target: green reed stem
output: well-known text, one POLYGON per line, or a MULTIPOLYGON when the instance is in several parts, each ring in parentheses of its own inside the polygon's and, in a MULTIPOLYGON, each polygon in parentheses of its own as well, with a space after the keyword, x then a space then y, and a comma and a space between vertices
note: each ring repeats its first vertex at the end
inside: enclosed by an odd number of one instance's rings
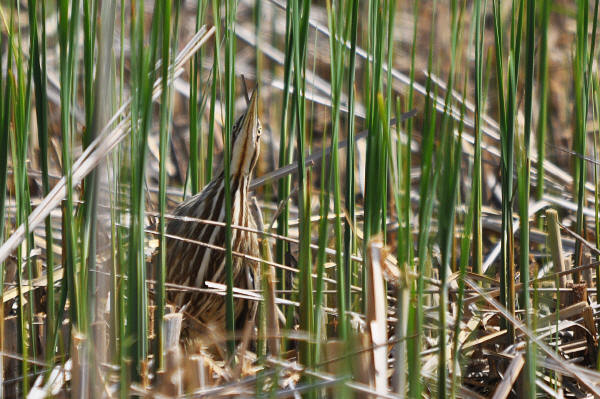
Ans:
POLYGON ((355 74, 356 54, 358 26, 358 0, 351 0, 351 5, 348 5, 349 10, 351 7, 350 36, 350 43, 351 47, 349 56, 348 79, 348 112, 347 135, 348 147, 346 151, 346 184, 345 203, 350 221, 345 221, 344 242, 344 265, 346 280, 346 302, 348 307, 352 309, 351 286, 353 278, 356 274, 356 263, 351 260, 351 256, 356 248, 356 238, 353 233, 352 229, 356 224, 355 210, 356 206, 355 195, 355 145, 354 141, 355 127, 355 74))
MULTIPOLYGON (((292 3, 288 2, 286 8, 286 12, 285 55, 284 62, 282 104, 281 112, 279 152, 279 167, 287 166, 291 162, 294 146, 295 119, 289 117, 290 113, 289 108, 290 92, 290 88, 292 84, 293 44, 292 37, 292 3)), ((289 230, 289 216, 290 212, 288 202, 290 196, 291 184, 291 176, 286 176, 278 181, 277 194, 278 200, 283 202, 281 211, 277 220, 277 234, 283 236, 288 236, 289 230)), ((275 250, 275 262, 285 264, 286 262, 286 254, 289 249, 289 244, 283 240, 277 240, 275 250)), ((287 284, 284 270, 277 270, 278 289, 284 290, 291 289, 287 284)), ((291 315, 293 311, 287 307, 283 307, 284 314, 291 315)), ((291 109, 295 109, 295 104, 293 101, 291 109)), ((292 325, 291 321, 286 328, 292 325)))
MULTIPOLYGON (((421 179, 419 191, 420 196, 419 205, 419 229, 417 241, 417 256, 418 260, 417 271, 416 307, 415 316, 412 321, 415 329, 410 331, 415 338, 410 348, 409 361, 413 364, 409 371, 410 375, 409 396, 413 398, 421 397, 422 387, 420 379, 421 369, 421 349, 424 325, 424 282, 429 254, 429 239, 434 199, 439 177, 439 168, 433 169, 433 155, 436 126, 436 114, 433 102, 432 80, 428 78, 426 86, 421 165, 421 179)), ((428 76, 431 76, 433 61, 433 47, 434 29, 432 29, 430 40, 430 46, 428 58, 428 76)), ((435 20, 435 2, 432 20, 435 20)))
MULTIPOLYGON (((310 196, 308 195, 307 172, 305 163, 306 123, 305 75, 306 51, 308 32, 308 23, 310 11, 310 0, 304 0, 291 3, 291 14, 293 67, 294 101, 293 118, 295 119, 298 159, 298 204, 300 225, 299 229, 300 237, 310 237, 310 196)), ((305 239, 300 241, 298 265, 300 272, 298 277, 299 283, 300 315, 300 329, 310 334, 314 333, 312 287, 312 267, 310 247, 310 240, 305 239)), ((313 366, 312 345, 304 340, 300 345, 299 361, 308 367, 313 366)))
MULTIPOLYGON (((460 359, 461 355, 459 349, 460 344, 459 340, 461 329, 460 321, 464 315, 463 306, 465 284, 464 279, 465 278, 469 261, 469 249, 473 235, 473 228, 474 224, 473 219, 477 206, 477 197, 474 191, 471 195, 469 207, 464 222, 464 228, 460 244, 460 257, 458 287, 458 293, 456 303, 456 316, 454 320, 454 330, 452 352, 452 374, 451 397, 455 399, 459 382, 455 376, 460 375, 460 359)), ((466 107, 463 102, 461 109, 461 122, 459 128, 459 133, 462 137, 464 126, 464 118, 466 107)), ((463 97, 466 97, 466 85, 467 83, 466 78, 463 89, 463 97)), ((475 19, 476 26, 480 23, 480 19, 476 14, 475 19)), ((478 6, 476 2, 474 12, 478 12, 478 6)))
MULTIPOLYGON (((330 59, 332 98, 332 145, 335 149, 339 143, 340 117, 340 108, 344 66, 343 59, 345 47, 343 42, 339 38, 347 39, 344 31, 347 31, 341 19, 342 5, 338 3, 336 9, 333 9, 331 3, 327 1, 328 11, 330 50, 330 59)), ((332 151, 329 169, 331 173, 328 191, 333 183, 334 197, 334 211, 335 215, 334 226, 335 236, 336 260, 338 324, 338 335, 341 340, 346 340, 348 336, 348 330, 346 314, 347 306, 346 280, 347 276, 342 261, 341 201, 340 174, 339 170, 338 151, 332 151)))
MULTIPOLYGON (((484 21, 484 17, 481 13, 486 11, 487 0, 484 0, 483 5, 481 0, 476 0, 474 4, 475 32, 475 107, 474 118, 475 126, 474 130, 475 140, 473 174, 473 197, 471 201, 474 205, 473 230, 473 272, 480 274, 483 260, 482 227, 482 216, 481 212, 482 202, 482 171, 481 142, 482 138, 481 117, 484 111, 483 74, 483 45, 485 36, 484 21)), ((465 257, 461 255, 461 259, 465 257)))
POLYGON ((210 111, 209 120, 209 128, 206 155, 207 153, 205 172, 206 170, 205 182, 212 180, 213 168, 214 127, 215 123, 216 100, 217 86, 221 78, 220 65, 220 61, 221 53, 220 49, 221 43, 221 15, 220 6, 221 2, 218 0, 213 0, 212 4, 213 14, 213 21, 215 28, 215 33, 212 74, 210 111))
MULTIPOLYGON (((539 53, 539 70, 538 74, 539 96, 539 107, 537 133, 537 180, 536 201, 542 200, 544 192, 544 178, 545 174, 544 163, 546 150, 545 145, 548 126, 548 93, 549 89, 548 72, 548 31, 551 1, 549 0, 542 0, 539 53)), ((539 225, 543 227, 543 222, 540 217, 539 225)))
MULTIPOLYGON (((204 184, 206 176, 204 171, 205 163, 198 160, 203 157, 203 144, 201 128, 201 115, 198 111, 200 106, 198 96, 201 79, 202 65, 202 48, 192 58, 190 70, 190 88, 189 111, 190 142, 189 145, 190 156, 189 163, 189 169, 191 185, 191 194, 196 195, 204 184)), ((207 1, 203 0, 197 4, 197 9, 195 27, 196 32, 199 30, 205 18, 207 1)))
MULTIPOLYGON (((576 233, 585 237, 585 230, 583 210, 585 205, 586 162, 587 122, 590 84, 593 60, 595 56, 595 45, 598 17, 599 0, 595 0, 591 41, 588 48, 589 1, 577 0, 577 30, 574 63, 575 121, 575 136, 573 141, 574 151, 581 156, 575 161, 574 180, 577 192, 574 193, 577 200, 576 233)), ((581 265, 583 248, 581 242, 575 246, 575 265, 581 265)), ((574 281, 578 283, 581 275, 577 272, 574 276, 574 281)))
MULTIPOLYGON (((12 54, 14 54, 14 76, 10 67, 7 71, 7 83, 13 86, 11 91, 12 97, 5 99, 14 103, 12 129, 6 131, 10 133, 10 145, 13 164, 16 210, 15 219, 17 225, 25 224, 25 245, 20 245, 17 250, 16 281, 18 288, 18 306, 17 315, 19 328, 17 332, 18 340, 18 350, 22 357, 20 370, 23 377, 20 394, 24 397, 29 393, 30 353, 33 357, 33 372, 36 373, 35 358, 36 349, 34 340, 30 341, 28 331, 34 328, 33 319, 34 305, 33 296, 31 290, 26 301, 23 291, 23 264, 28 279, 31 285, 32 274, 31 269, 31 249, 32 237, 29 230, 28 217, 31 209, 29 193, 27 167, 28 139, 31 74, 31 67, 26 73, 23 64, 22 43, 19 29, 14 29, 13 20, 13 14, 18 16, 18 9, 16 13, 11 13, 10 30, 8 34, 8 47, 12 48, 12 54)), ((12 59, 11 52, 8 60, 12 59)))
MULTIPOLYGON (((407 339, 407 366, 409 381, 409 397, 416 397, 420 391, 420 360, 419 356, 420 344, 420 338, 416 335, 417 327, 417 311, 415 306, 408 306, 407 334, 415 338, 407 339)), ((414 249, 410 223, 411 206, 410 199, 411 185, 410 172, 412 163, 411 154, 411 149, 413 126, 413 119, 409 118, 406 124, 407 146, 407 150, 405 158, 404 174, 404 201, 406 230, 404 235, 405 239, 404 245, 406 249, 405 253, 408 270, 414 271, 414 259, 413 255, 414 249)), ((419 0, 414 0, 412 9, 413 19, 413 27, 410 68, 409 74, 410 82, 408 92, 408 99, 406 107, 406 111, 412 110, 414 99, 415 63, 417 44, 417 30, 419 18, 419 0)), ((410 296, 413 300, 417 294, 415 284, 409 282, 410 296)))
POLYGON ((235 0, 227 0, 226 5, 225 48, 225 124, 224 147, 225 199, 225 219, 226 223, 225 234, 225 245, 226 251, 225 258, 226 280, 227 289, 226 296, 226 328, 229 335, 228 342, 228 355, 233 358, 235 351, 235 340, 232 338, 235 333, 235 312, 233 294, 233 265, 232 252, 231 207, 230 162, 232 131, 234 120, 235 88, 235 48, 236 44, 235 29, 235 17, 237 6, 235 0))
MULTIPOLYGON (((165 311, 166 293, 165 287, 166 269, 166 256, 167 252, 165 232, 166 228, 165 212, 166 208, 167 170, 166 172, 167 150, 170 133, 168 123, 170 119, 171 107, 171 93, 168 85, 171 62, 170 52, 171 40, 171 20, 172 4, 171 0, 165 0, 163 5, 162 14, 161 31, 162 87, 160 111, 159 142, 159 235, 160 239, 159 248, 159 259, 157 263, 155 272, 156 280, 156 313, 155 317, 156 345, 155 355, 158 363, 157 370, 164 370, 164 339, 163 320, 165 311)), ((198 124, 194 119, 190 126, 198 124)), ((197 106, 193 101, 191 110, 197 106)), ((196 185, 198 177, 196 173, 196 185)), ((191 184, 194 186, 194 179, 191 184)))
MULTIPOLYGON (((77 265, 77 248, 75 238, 74 209, 74 201, 71 168, 72 164, 71 133, 73 123, 70 111, 73 97, 75 50, 74 38, 78 28, 79 20, 77 12, 69 12, 69 1, 61 0, 58 6, 58 31, 60 62, 59 66, 60 74, 61 129, 62 137, 62 171, 66 179, 67 199, 63 206, 63 267, 65 271, 65 279, 67 283, 67 292, 70 300, 71 320, 76 329, 82 329, 84 324, 82 319, 80 297, 78 293, 80 289, 78 278, 80 274, 77 265)), ((70 10, 79 10, 79 0, 74 0, 70 10)))
MULTIPOLYGON (((525 100, 524 104, 525 118, 522 147, 517 149, 519 155, 517 159, 518 171, 519 212, 520 224, 520 278, 523 285, 521 303, 525 316, 525 324, 530 329, 532 325, 532 314, 530 302, 530 291, 529 282, 530 278, 529 263, 529 207, 530 185, 530 139, 532 127, 532 116, 534 71, 535 37, 535 0, 528 0, 526 18, 526 55, 525 78, 525 100)), ((524 391, 528 398, 535 398, 536 394, 535 355, 535 346, 529 341, 527 347, 524 381, 524 391)))
POLYGON ((461 14, 456 0, 452 0, 450 5, 451 11, 451 23, 450 30, 451 44, 450 67, 446 89, 445 103, 440 126, 443 137, 440 138, 441 144, 438 148, 439 153, 436 158, 440 160, 435 169, 440 169, 441 183, 439 194, 439 215, 445 215, 438 218, 438 237, 442 260, 440 265, 439 276, 441 282, 439 300, 438 338, 440 343, 438 366, 438 397, 443 398, 448 396, 447 390, 448 368, 446 363, 448 348, 446 344, 447 330, 448 276, 451 265, 455 210, 455 205, 458 193, 458 172, 460 168, 460 159, 461 155, 460 142, 456 143, 454 136, 454 123, 449 114, 452 103, 452 92, 454 88, 456 61, 458 57, 458 46, 461 30, 461 14))
MULTIPOLYGON (((502 37, 502 24, 498 0, 493 1, 496 60, 496 74, 497 74, 501 140, 502 206, 501 271, 500 272, 500 301, 513 315, 515 311, 514 268, 514 246, 512 213, 513 195, 514 151, 517 111, 517 95, 519 62, 523 17, 523 0, 513 1, 510 48, 508 60, 508 73, 505 97, 502 37)), ((514 326, 505 320, 503 326, 507 328, 509 342, 514 342, 515 336, 514 326)))
POLYGON ((128 347, 127 353, 131 362, 130 377, 139 381, 145 368, 143 364, 147 361, 148 345, 146 268, 144 250, 145 197, 144 192, 145 170, 148 149, 147 144, 152 114, 151 109, 152 91, 154 79, 154 69, 157 54, 159 25, 162 21, 162 2, 157 3, 152 20, 149 45, 145 46, 144 14, 144 2, 138 2, 132 15, 130 40, 131 44, 132 86, 132 99, 131 112, 132 116, 131 139, 131 158, 130 217, 131 223, 129 236, 127 284, 127 313, 126 336, 128 347))
MULTIPOLYGON (((10 84, 9 80, 10 72, 10 45, 8 51, 6 69, 7 72, 5 80, 0 73, 0 93, 4 94, 0 99, 0 127, 3 131, 0 134, 0 188, 0 219, 0 242, 4 242, 4 235, 6 227, 5 213, 6 209, 6 196, 7 192, 6 188, 8 167, 9 123, 10 105, 11 101, 5 101, 5 99, 10 98, 10 84)), ((0 296, 4 297, 4 286, 6 274, 6 262, 0 262, 0 296)), ((4 337, 6 333, 4 322, 0 323, 0 337, 4 337)), ((4 312, 4 307, 0 307, 0 319, 4 321, 4 312)), ((0 384, 0 397, 4 397, 4 384, 0 384)), ((0 350, 5 351, 4 340, 0 340, 0 350)), ((0 37, 0 48, 4 45, 4 38, 0 37)), ((3 54, 0 54, 0 67, 2 64, 3 54)))
MULTIPOLYGON (((37 5, 37 0, 29 0, 29 22, 31 29, 31 55, 36 104, 36 111, 38 130, 39 159, 42 175, 42 192, 45 197, 50 189, 48 167, 48 104, 46 82, 46 51, 45 2, 41 2, 41 39, 38 38, 37 5)), ((45 345, 46 363, 52 364, 54 356, 54 331, 55 309, 54 284, 54 255, 51 218, 49 215, 45 221, 46 249, 47 284, 46 331, 46 341, 45 345)))

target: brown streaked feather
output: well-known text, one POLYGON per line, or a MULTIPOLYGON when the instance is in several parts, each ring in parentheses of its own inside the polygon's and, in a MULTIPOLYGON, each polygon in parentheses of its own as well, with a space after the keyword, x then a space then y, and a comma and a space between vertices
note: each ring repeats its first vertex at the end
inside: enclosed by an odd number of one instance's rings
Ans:
MULTIPOLYGON (((225 222, 224 174, 222 168, 217 176, 198 194, 190 198, 178 206, 174 212, 175 219, 167 224, 167 281, 175 284, 206 288, 206 280, 225 284, 225 252, 173 238, 178 237, 188 238, 221 247, 225 246, 225 227, 182 220, 184 216, 220 222, 225 222)), ((259 155, 260 123, 258 119, 257 93, 255 90, 244 114, 236 122, 233 128, 230 177, 232 206, 232 224, 256 229, 256 224, 249 208, 248 191, 252 173, 259 155)), ((186 314, 204 324, 224 324, 225 316, 225 296, 194 291, 186 292, 168 292, 168 300, 178 306, 187 305, 186 314)), ((257 262, 241 257, 233 257, 234 287, 250 290, 256 289, 259 282, 257 262)), ((258 239, 255 233, 233 228, 232 233, 232 251, 260 257, 258 239)), ((247 300, 235 299, 236 325, 242 326, 248 317, 252 317, 257 305, 247 300)))

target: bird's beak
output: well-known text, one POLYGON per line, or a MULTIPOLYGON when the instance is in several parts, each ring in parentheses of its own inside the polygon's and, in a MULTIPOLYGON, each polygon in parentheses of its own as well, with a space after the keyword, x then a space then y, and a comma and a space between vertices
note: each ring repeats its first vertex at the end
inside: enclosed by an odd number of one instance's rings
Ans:
POLYGON ((258 120, 258 90, 255 89, 250 100, 241 126, 241 130, 237 136, 232 151, 232 161, 231 166, 232 173, 239 175, 249 175, 254 167, 258 156, 259 146, 258 140, 259 135, 258 120))
POLYGON ((241 134, 245 136, 243 139, 244 141, 249 140, 256 139, 256 130, 258 115, 258 89, 255 89, 249 102, 248 105, 242 126, 242 130, 241 134))
POLYGON ((248 105, 244 126, 251 127, 255 125, 258 117, 258 89, 255 89, 252 94, 252 96, 248 105))

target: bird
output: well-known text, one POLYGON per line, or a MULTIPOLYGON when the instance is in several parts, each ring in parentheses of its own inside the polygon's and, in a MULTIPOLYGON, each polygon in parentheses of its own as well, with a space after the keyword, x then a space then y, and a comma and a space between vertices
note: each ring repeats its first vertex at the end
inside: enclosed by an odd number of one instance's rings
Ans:
MULTIPOLYGON (((225 225, 202 223, 196 219, 225 223, 225 177, 224 168, 221 164, 212 180, 198 193, 177 206, 166 227, 166 282, 180 285, 207 289, 205 282, 210 281, 226 285, 225 251, 214 247, 225 248, 225 225)), ((257 289, 259 284, 257 259, 260 255, 258 237, 256 233, 256 223, 250 207, 249 187, 254 169, 258 161, 260 150, 261 125, 258 116, 258 90, 255 89, 245 111, 235 122, 232 129, 230 159, 230 180, 231 212, 233 263, 233 277, 234 287, 250 290, 257 289), (252 257, 238 256, 234 253, 240 253, 252 257), (238 229, 238 225, 247 229, 238 229)), ((179 308, 185 306, 184 314, 189 320, 184 329, 224 326, 225 320, 225 296, 194 290, 168 291, 167 300, 179 308)), ((236 326, 240 327, 253 318, 256 311, 255 301, 235 298, 234 303, 236 326)))

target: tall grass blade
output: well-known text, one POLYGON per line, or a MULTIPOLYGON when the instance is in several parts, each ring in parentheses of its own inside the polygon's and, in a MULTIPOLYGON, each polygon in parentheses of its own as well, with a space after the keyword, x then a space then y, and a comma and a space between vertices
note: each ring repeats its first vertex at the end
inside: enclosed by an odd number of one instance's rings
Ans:
POLYGON ((235 25, 235 20, 237 5, 236 0, 228 0, 226 3, 225 46, 225 116, 224 157, 225 191, 224 190, 225 202, 225 219, 226 223, 225 234, 225 247, 226 251, 225 258, 226 282, 227 287, 226 298, 226 329, 230 336, 228 340, 228 348, 229 356, 233 358, 235 350, 235 342, 233 338, 235 331, 235 319, 233 293, 233 270, 232 247, 232 232, 231 228, 232 218, 231 208, 232 206, 230 177, 230 162, 232 132, 234 122, 235 86, 235 50, 236 46, 235 25))
MULTIPOLYGON (((155 269, 156 283, 155 287, 156 293, 156 313, 155 318, 156 344, 155 357, 157 361, 157 370, 165 370, 163 351, 164 337, 163 322, 166 299, 165 279, 166 275, 166 257, 167 253, 165 232, 166 228, 166 222, 165 218, 166 206, 167 170, 166 172, 167 150, 169 139, 169 125, 171 110, 171 93, 168 86, 171 63, 171 24, 172 4, 171 0, 165 0, 161 14, 161 57, 162 91, 160 111, 159 142, 159 236, 159 258, 155 269)), ((197 190, 198 176, 192 170, 192 191, 197 190)), ((191 125, 197 126, 197 121, 193 120, 191 125)), ((195 101, 189 111, 197 106, 195 101)), ((196 163, 189 168, 197 168, 197 158, 196 163)), ((190 146, 198 144, 190 142, 190 146)))
MULTIPOLYGON (((206 176, 204 171, 205 163, 200 161, 203 156, 203 144, 201 116, 198 112, 200 107, 200 101, 198 95, 202 79, 201 80, 202 60, 202 48, 193 58, 190 69, 190 87, 189 110, 189 123, 190 135, 189 152, 190 156, 189 163, 189 170, 191 193, 193 195, 197 194, 204 183, 206 176)), ((197 32, 204 22, 207 5, 207 1, 205 0, 197 3, 196 21, 195 30, 197 32)))
MULTIPOLYGON (((358 29, 358 16, 359 0, 352 0, 347 5, 351 12, 351 21, 346 22, 350 28, 350 48, 348 72, 348 113, 347 136, 348 147, 346 151, 346 161, 345 204, 352 225, 356 225, 355 208, 355 149, 354 139, 355 129, 355 97, 356 53, 358 29)), ((356 273, 355 264, 351 259, 351 255, 355 249, 356 245, 356 237, 354 237, 351 225, 346 220, 344 234, 344 265, 346 280, 346 303, 349 308, 353 308, 352 304, 351 291, 350 286, 356 273)))
MULTIPOLYGON (((293 103, 294 107, 292 116, 296 121, 296 131, 298 160, 298 205, 300 222, 299 229, 300 237, 308 237, 310 233, 310 197, 308 192, 307 175, 307 169, 305 163, 306 127, 305 69, 308 26, 310 11, 310 0, 303 0, 296 2, 292 2, 291 11, 293 69, 294 98, 293 103)), ((312 266, 309 240, 300 240, 298 265, 300 272, 298 276, 299 286, 300 312, 300 329, 310 334, 314 333, 312 289, 312 281, 311 274, 312 266)), ((310 368, 313 364, 312 346, 307 342, 300 342, 299 360, 310 368)))
MULTIPOLYGON (((0 242, 4 242, 4 236, 6 228, 6 202, 7 192, 6 187, 8 171, 9 122, 10 106, 11 101, 4 101, 10 97, 10 83, 8 80, 10 69, 10 61, 11 51, 9 45, 6 57, 6 79, 0 73, 0 93, 4 93, 0 98, 0 129, 2 129, 0 135, 0 234, 0 242)), ((0 262, 0 296, 4 297, 4 287, 6 276, 6 262, 0 262)), ((2 321, 0 324, 0 337, 5 337, 4 306, 0 307, 0 316, 2 321)), ((5 391, 4 384, 0 384, 0 396, 5 396, 5 391)), ((0 340, 0 348, 3 352, 5 348, 4 340, 0 340)), ((0 362, 0 371, 4 374, 4 362, 0 362)), ((0 38, 0 48, 4 43, 4 38, 0 38)), ((0 66, 2 65, 2 61, 4 54, 0 54, 0 66)))
MULTIPOLYGON (((38 131, 39 161, 42 174, 42 192, 45 197, 50 192, 48 164, 48 103, 46 78, 47 74, 46 67, 46 39, 45 2, 41 2, 41 36, 38 37, 37 0, 31 0, 29 4, 29 21, 31 29, 31 57, 35 94, 35 100, 38 131)), ((54 356, 54 325, 55 317, 54 262, 53 239, 51 218, 47 217, 45 221, 46 249, 47 284, 46 331, 46 337, 45 350, 47 363, 52 364, 54 356)), ((0 225, 0 235, 3 229, 0 225)))
MULTIPOLYGON (((546 138, 548 127, 548 94, 549 90, 548 69, 548 31, 550 15, 551 0, 542 0, 541 11, 540 34, 538 74, 539 96, 539 108, 537 126, 537 154, 538 158, 537 167, 537 181, 536 200, 540 201, 543 197, 544 191, 544 181, 545 171, 544 167, 546 138)), ((539 223, 541 227, 543 223, 540 218, 539 223)))
MULTIPOLYGON (((517 151, 519 207, 520 227, 521 231, 520 238, 520 277, 523 285, 521 303, 525 316, 525 325, 530 329, 532 325, 532 312, 530 300, 529 267, 529 208, 530 186, 530 139, 532 127, 532 117, 534 73, 535 35, 535 0, 527 0, 526 43, 525 88, 524 114, 525 120, 522 140, 517 151)), ((524 380, 525 384, 524 391, 528 398, 536 398, 535 348, 532 343, 528 342, 527 348, 524 380)))
POLYGON ((474 130, 475 142, 473 172, 473 197, 471 201, 474 208, 473 227, 473 272, 480 274, 482 269, 483 255, 482 230, 482 216, 481 212, 482 202, 482 158, 481 147, 482 133, 481 118, 484 110, 483 75, 483 44, 485 39, 484 18, 487 2, 487 0, 476 0, 474 4, 475 44, 475 93, 474 130))
POLYGON ((131 362, 130 377, 135 380, 139 380, 143 377, 142 373, 147 369, 146 365, 148 353, 148 336, 146 270, 144 247, 145 196, 144 191, 145 169, 148 150, 147 145, 151 119, 152 115, 151 111, 152 91, 154 79, 154 67, 157 55, 159 23, 162 23, 161 15, 163 2, 157 3, 153 15, 148 47, 145 43, 144 14, 144 2, 138 2, 133 10, 130 31, 131 50, 132 88, 131 119, 131 162, 132 166, 130 174, 130 228, 128 240, 127 303, 127 312, 126 337, 128 347, 126 352, 131 362))
MULTIPOLYGON (((575 160, 574 179, 576 191, 574 194, 577 201, 576 232, 583 237, 585 232, 583 209, 585 202, 586 162, 584 158, 586 154, 588 105, 591 80, 592 65, 595 54, 595 46, 598 18, 599 1, 595 0, 594 12, 592 18, 593 23, 591 41, 588 48, 589 1, 578 0, 576 17, 577 23, 576 45, 573 69, 574 75, 575 118, 573 149, 576 153, 582 155, 575 160)), ((582 261, 582 244, 578 243, 575 248, 575 255, 574 260, 576 265, 580 265, 582 261)), ((581 275, 577 272, 574 276, 574 281, 578 283, 581 275)))

